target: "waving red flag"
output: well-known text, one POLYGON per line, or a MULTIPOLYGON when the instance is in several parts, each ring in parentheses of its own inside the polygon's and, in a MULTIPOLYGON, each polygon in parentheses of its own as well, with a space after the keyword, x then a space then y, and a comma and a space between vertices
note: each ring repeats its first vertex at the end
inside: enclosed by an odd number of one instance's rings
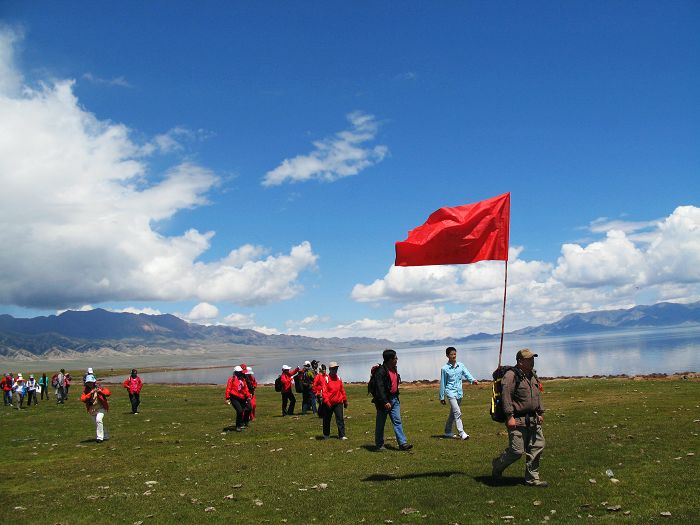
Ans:
POLYGON ((441 208, 430 215, 426 223, 410 231, 407 239, 396 243, 395 266, 414 266, 474 263, 483 260, 508 260, 510 200, 510 192, 476 203, 449 208, 441 208))

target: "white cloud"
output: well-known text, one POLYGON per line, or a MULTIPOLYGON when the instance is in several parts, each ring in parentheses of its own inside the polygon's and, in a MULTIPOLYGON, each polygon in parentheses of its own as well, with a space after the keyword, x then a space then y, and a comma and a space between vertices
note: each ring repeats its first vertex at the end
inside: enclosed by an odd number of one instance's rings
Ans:
MULTIPOLYGON (((562 254, 555 265, 542 261, 521 260, 522 248, 511 248, 509 256, 506 331, 551 322, 573 312, 634 307, 638 304, 647 304, 659 301, 690 302, 700 300, 700 207, 681 206, 665 219, 640 223, 635 227, 607 230, 605 238, 585 245, 569 244, 562 245, 562 254), (642 238, 632 234, 643 229, 649 230, 642 238)), ((392 302, 401 305, 390 318, 364 319, 329 329, 317 335, 363 335, 401 340, 462 336, 481 331, 497 333, 500 329, 505 264, 495 261, 484 261, 473 265, 390 268, 386 276, 368 285, 358 284, 352 290, 352 298, 359 302, 392 302)), ((609 222, 610 227, 621 226, 619 222, 609 222)))
POLYGON ((11 28, 6 26, 0 22, 0 93, 7 93, 11 95, 17 95, 21 91, 23 78, 20 72, 15 68, 12 60, 14 49, 18 42, 22 40, 22 33, 20 30, 11 28))
POLYGON ((335 137, 313 142, 315 150, 307 155, 300 155, 290 159, 286 159, 277 167, 266 174, 262 182, 263 186, 275 186, 287 182, 300 182, 314 179, 330 182, 349 176, 356 175, 361 171, 383 160, 388 152, 388 148, 382 144, 372 147, 363 147, 364 143, 374 140, 378 130, 378 125, 374 116, 357 111, 347 115, 352 129, 336 133, 335 137))
POLYGON ((224 259, 201 262, 215 233, 190 229, 179 235, 165 236, 154 229, 154 223, 169 219, 180 211, 206 205, 208 192, 220 181, 217 175, 207 168, 190 162, 181 162, 160 173, 153 173, 148 161, 148 149, 132 140, 127 126, 99 119, 82 107, 73 92, 72 81, 58 81, 33 89, 13 85, 22 79, 14 65, 12 53, 16 35, 0 28, 0 72, 10 72, 0 83, 0 275, 0 303, 39 308, 63 308, 108 301, 195 300, 210 302, 227 301, 246 305, 271 303, 292 297, 303 289, 297 281, 300 273, 314 267, 317 257, 307 241, 291 247, 288 254, 267 255, 264 248, 244 246, 234 250, 224 259))
POLYGON ((149 307, 140 308, 130 307, 124 307, 126 308, 110 310, 113 311, 123 313, 130 313, 138 315, 138 314, 155 315, 162 315, 162 312, 160 310, 149 307))
POLYGON ((226 316, 223 320, 221 324, 244 329, 251 329, 266 334, 278 334, 281 332, 277 329, 258 324, 255 319, 255 314, 248 315, 239 313, 233 313, 226 316))
POLYGON ((109 79, 101 78, 92 74, 93 73, 88 72, 88 73, 83 74, 82 78, 94 84, 103 85, 125 87, 132 87, 130 83, 122 76, 117 77, 109 79))
POLYGON ((217 318, 219 314, 219 309, 215 306, 206 302, 202 302, 193 307, 187 316, 187 319, 194 322, 199 321, 209 321, 213 320, 217 318))

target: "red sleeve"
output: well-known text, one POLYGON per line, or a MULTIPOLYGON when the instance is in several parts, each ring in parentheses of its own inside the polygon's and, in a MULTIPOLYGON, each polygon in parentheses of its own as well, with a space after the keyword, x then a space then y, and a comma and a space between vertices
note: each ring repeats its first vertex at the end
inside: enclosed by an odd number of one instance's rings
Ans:
POLYGON ((102 395, 106 397, 107 397, 111 395, 111 393, 108 388, 104 387, 102 387, 101 390, 102 395))
POLYGON ((233 377, 230 377, 228 380, 225 393, 225 399, 227 399, 229 398, 231 394, 233 389, 232 386, 233 381, 233 377))
POLYGON ((139 394, 142 388, 143 384, 143 383, 140 377, 137 377, 137 391, 139 394))
POLYGON ((123 387, 128 389, 129 387, 129 378, 126 378, 122 384, 123 387))

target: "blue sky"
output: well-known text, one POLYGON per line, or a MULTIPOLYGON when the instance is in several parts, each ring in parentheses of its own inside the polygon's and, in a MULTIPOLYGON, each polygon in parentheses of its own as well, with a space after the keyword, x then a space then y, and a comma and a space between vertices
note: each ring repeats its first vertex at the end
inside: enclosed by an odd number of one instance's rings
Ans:
POLYGON ((275 332, 409 339, 458 336, 499 330, 504 264, 492 261, 466 266, 392 268, 395 244, 439 207, 466 204, 510 191, 512 202, 507 329, 553 321, 570 312, 625 307, 665 300, 685 302, 700 300, 700 35, 698 2, 439 3, 337 2, 309 3, 129 2, 114 6, 89 2, 2 2, 0 6, 0 144, 0 312, 24 317, 91 307, 176 314, 196 322, 229 324, 275 332))

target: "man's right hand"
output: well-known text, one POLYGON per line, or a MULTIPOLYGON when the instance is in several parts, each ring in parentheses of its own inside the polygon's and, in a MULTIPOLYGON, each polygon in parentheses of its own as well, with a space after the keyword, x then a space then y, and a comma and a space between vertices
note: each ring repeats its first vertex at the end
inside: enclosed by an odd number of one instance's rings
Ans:
POLYGON ((447 402, 443 399, 439 401, 441 402, 440 403, 443 405, 447 404, 445 403, 447 402))
POLYGON ((392 407, 391 403, 387 402, 388 403, 385 403, 384 407, 386 408, 384 409, 390 410, 392 407))
POLYGON ((515 418, 512 416, 507 420, 506 425, 509 430, 514 430, 517 426, 517 424, 515 418))

